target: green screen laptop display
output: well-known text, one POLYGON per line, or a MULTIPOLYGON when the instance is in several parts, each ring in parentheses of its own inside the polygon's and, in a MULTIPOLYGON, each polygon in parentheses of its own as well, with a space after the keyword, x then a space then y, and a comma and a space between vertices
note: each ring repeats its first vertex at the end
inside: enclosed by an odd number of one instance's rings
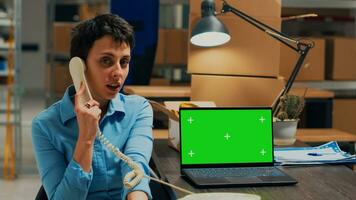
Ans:
POLYGON ((201 108, 197 109, 180 109, 181 149, 181 161, 183 165, 206 164, 250 163, 271 163, 273 160, 272 123, 271 121, 272 117, 271 109, 267 108, 254 109, 254 108, 243 109, 235 108, 201 108))

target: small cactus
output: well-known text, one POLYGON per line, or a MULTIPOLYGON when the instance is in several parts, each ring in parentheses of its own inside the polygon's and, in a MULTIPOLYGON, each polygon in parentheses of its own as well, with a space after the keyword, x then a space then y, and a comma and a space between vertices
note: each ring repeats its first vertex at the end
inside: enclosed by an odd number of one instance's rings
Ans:
POLYGON ((280 108, 276 116, 279 119, 283 121, 287 119, 297 119, 301 113, 304 107, 305 103, 304 98, 299 96, 293 95, 283 95, 285 96, 280 97, 279 108, 280 108))

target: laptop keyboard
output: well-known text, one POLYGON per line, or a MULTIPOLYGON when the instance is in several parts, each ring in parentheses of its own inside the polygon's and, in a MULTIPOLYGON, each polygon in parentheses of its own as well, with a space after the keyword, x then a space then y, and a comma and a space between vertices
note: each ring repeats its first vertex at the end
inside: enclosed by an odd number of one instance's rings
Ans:
POLYGON ((252 177, 273 176, 283 176, 284 174, 280 171, 274 167, 256 167, 254 168, 214 168, 194 169, 189 169, 188 172, 189 173, 194 176, 204 178, 204 177, 208 178, 215 177, 252 177))

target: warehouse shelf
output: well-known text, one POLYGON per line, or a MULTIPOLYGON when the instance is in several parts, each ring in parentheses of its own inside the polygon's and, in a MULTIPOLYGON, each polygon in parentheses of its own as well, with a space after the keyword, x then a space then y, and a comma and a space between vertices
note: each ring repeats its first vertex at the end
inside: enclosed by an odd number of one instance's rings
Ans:
POLYGON ((299 87, 306 87, 323 89, 330 90, 356 90, 356 80, 348 81, 343 81, 329 80, 326 80, 322 81, 302 81, 296 82, 295 81, 294 86, 299 87))
POLYGON ((335 93, 335 97, 340 98, 355 98, 356 96, 356 80, 345 81, 325 80, 323 81, 301 81, 293 83, 294 87, 298 87, 311 88, 320 89, 333 91, 335 93))
POLYGON ((341 9, 355 9, 356 7, 356 1, 354 0, 282 0, 282 7, 289 8, 322 8, 341 9))

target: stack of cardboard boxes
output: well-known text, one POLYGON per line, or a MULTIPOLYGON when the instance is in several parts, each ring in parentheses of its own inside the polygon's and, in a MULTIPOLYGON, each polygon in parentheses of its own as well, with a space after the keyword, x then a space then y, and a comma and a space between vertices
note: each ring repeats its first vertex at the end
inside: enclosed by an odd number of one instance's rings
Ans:
MULTIPOLYGON (((204 48, 199 47, 189 44, 188 49, 188 72, 192 74, 191 89, 192 87, 191 99, 195 101, 214 101, 217 106, 267 106, 271 105, 284 85, 284 81, 278 78, 279 73, 280 53, 280 46, 279 42, 233 14, 230 13, 223 16, 217 16, 226 26, 229 30, 232 39, 228 43, 218 47, 204 48)), ((229 4, 251 16, 256 18, 278 30, 281 28, 281 0, 241 0, 239 1, 229 1, 229 4)), ((190 0, 189 33, 200 18, 200 5, 201 1, 190 0)), ((218 12, 221 7, 221 1, 216 0, 216 8, 218 12)))
MULTIPOLYGON (((347 38, 335 37, 333 38, 327 38, 326 57, 326 74, 327 79, 339 81, 343 81, 356 80, 356 64, 355 60, 356 52, 356 38, 347 38)), ((354 117, 354 113, 356 113, 356 98, 347 98, 343 99, 334 99, 333 106, 333 127, 356 134, 356 127, 354 117)))
MULTIPOLYGON (((338 37, 327 37, 325 38, 307 38, 315 41, 315 47, 310 52, 306 58, 299 74, 296 79, 298 81, 321 81, 325 80, 340 81, 356 81, 356 64, 355 60, 356 50, 356 38, 338 37)), ((356 127, 353 118, 353 116, 356 111, 356 98, 335 98, 333 101, 333 128, 336 128, 356 134, 356 127)), ((298 58, 298 54, 284 46, 281 46, 281 51, 280 72, 281 76, 288 78, 294 66, 295 62, 298 58)))
POLYGON ((326 55, 327 62, 326 63, 326 67, 327 79, 332 80, 356 80, 356 64, 355 60, 356 52, 356 38, 334 37, 332 38, 327 38, 326 55))

